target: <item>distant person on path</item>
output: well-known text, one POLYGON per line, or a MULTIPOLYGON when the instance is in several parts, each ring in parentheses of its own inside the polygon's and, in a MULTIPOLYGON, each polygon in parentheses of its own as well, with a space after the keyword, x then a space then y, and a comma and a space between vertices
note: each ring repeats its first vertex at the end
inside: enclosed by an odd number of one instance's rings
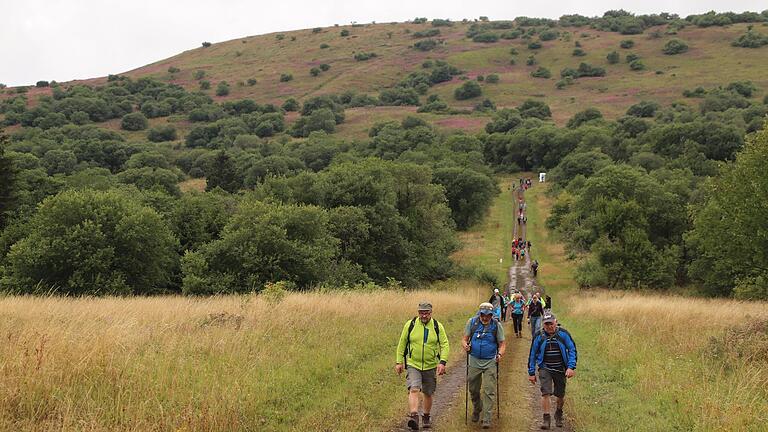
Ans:
POLYGON ((505 306, 504 299, 499 293, 499 289, 494 289, 493 293, 489 299, 488 302, 492 304, 494 308, 494 314, 497 319, 501 320, 501 311, 505 306))
POLYGON ((551 311, 552 307, 552 301, 550 296, 546 294, 545 299, 545 313, 546 315, 546 311, 551 311))
POLYGON ((538 273, 539 264, 537 260, 534 260, 532 264, 531 263, 531 268, 533 272, 533 276, 536 277, 538 273))
POLYGON ((478 315, 468 320, 462 341, 462 345, 465 351, 469 353, 468 385, 473 407, 472 422, 478 422, 482 418, 482 428, 487 429, 491 427, 492 413, 496 396, 497 376, 497 363, 505 353, 506 345, 503 326, 493 317, 493 306, 489 303, 482 303, 479 308, 478 315))
POLYGON ((544 306, 541 301, 538 292, 532 296, 532 297, 528 305, 528 316, 531 328, 531 334, 533 338, 540 327, 540 320, 544 310, 544 306))
POLYGON ((511 293, 507 290, 503 296, 504 305, 502 308, 502 314, 501 312, 502 321, 506 321, 508 313, 509 305, 511 301, 511 293))
POLYGON ((555 416, 555 423, 558 428, 563 426, 563 409, 566 385, 566 379, 574 377, 577 361, 577 351, 575 343, 569 332, 562 327, 558 327, 556 317, 550 313, 543 317, 543 328, 541 332, 537 333, 532 342, 529 356, 528 373, 530 382, 536 384, 536 370, 537 366, 542 397, 541 401, 543 413, 541 429, 551 429, 551 418, 550 395, 557 397, 555 416))
POLYGON ((511 309, 511 313, 513 322, 513 326, 515 333, 516 337, 521 338, 522 336, 522 323, 525 306, 525 301, 521 293, 516 293, 513 298, 510 304, 508 305, 508 309, 511 309))
POLYGON ((450 351, 448 337, 442 324, 432 318, 432 305, 428 302, 421 302, 418 307, 418 316, 405 322, 397 347, 395 370, 399 376, 406 369, 406 378, 409 395, 408 399, 409 411, 407 426, 413 430, 419 430, 419 393, 423 394, 423 414, 421 420, 422 428, 431 428, 430 414, 433 400, 433 395, 436 389, 436 376, 445 374, 446 361, 449 357, 450 351))

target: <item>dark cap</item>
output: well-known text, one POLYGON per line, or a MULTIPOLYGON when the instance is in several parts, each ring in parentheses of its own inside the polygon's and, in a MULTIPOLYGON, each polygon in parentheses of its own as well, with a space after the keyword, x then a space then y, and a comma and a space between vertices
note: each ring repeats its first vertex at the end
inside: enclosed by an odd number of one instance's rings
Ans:
POLYGON ((542 323, 555 322, 556 320, 556 318, 554 314, 548 313, 544 315, 542 319, 542 323))
POLYGON ((432 311, 432 304, 428 302, 421 302, 418 307, 418 311, 432 311))

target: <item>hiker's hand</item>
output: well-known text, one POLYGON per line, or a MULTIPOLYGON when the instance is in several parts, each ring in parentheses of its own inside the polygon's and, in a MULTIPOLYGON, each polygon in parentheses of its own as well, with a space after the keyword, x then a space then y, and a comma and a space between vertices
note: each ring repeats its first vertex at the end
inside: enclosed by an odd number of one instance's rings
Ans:
POLYGON ((536 382, 537 380, 535 375, 531 375, 533 376, 529 376, 528 379, 532 384, 536 384, 536 382))
POLYGON ((399 375, 403 372, 404 368, 403 364, 398 363, 398 364, 395 365, 395 372, 399 375))
POLYGON ((571 378, 575 375, 575 371, 569 368, 568 368, 565 373, 566 378, 571 378))
POLYGON ((446 369, 445 365, 441 364, 438 364, 437 369, 437 374, 440 375, 444 375, 445 373, 445 369, 446 369))
POLYGON ((470 352, 471 348, 470 345, 464 342, 462 342, 463 350, 464 348, 465 352, 470 352))

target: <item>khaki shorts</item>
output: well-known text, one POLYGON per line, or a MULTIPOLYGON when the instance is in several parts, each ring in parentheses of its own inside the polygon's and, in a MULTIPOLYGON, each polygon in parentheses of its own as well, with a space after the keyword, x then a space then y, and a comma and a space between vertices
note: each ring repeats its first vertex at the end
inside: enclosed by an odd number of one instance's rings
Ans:
POLYGON ((430 396, 436 391, 436 368, 422 371, 408 365, 406 378, 408 390, 415 389, 420 389, 423 394, 430 396))
POLYGON ((538 371, 539 375, 541 392, 542 396, 551 395, 561 398, 565 396, 566 380, 565 373, 563 372, 552 371, 540 368, 538 371))

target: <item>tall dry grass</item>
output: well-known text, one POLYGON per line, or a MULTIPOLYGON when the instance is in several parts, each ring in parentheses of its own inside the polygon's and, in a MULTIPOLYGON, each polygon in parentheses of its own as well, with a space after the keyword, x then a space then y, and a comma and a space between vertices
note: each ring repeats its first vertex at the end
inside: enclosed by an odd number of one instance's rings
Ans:
POLYGON ((89 430, 161 431, 172 430, 380 430, 403 406, 403 382, 392 371, 396 341, 405 320, 415 315, 416 304, 427 298, 435 305, 435 317, 444 322, 453 342, 458 341, 464 319, 475 306, 476 287, 456 284, 443 291, 348 292, 291 294, 278 304, 269 304, 257 296, 120 298, 1 297, 0 307, 0 429, 10 431, 89 430))

